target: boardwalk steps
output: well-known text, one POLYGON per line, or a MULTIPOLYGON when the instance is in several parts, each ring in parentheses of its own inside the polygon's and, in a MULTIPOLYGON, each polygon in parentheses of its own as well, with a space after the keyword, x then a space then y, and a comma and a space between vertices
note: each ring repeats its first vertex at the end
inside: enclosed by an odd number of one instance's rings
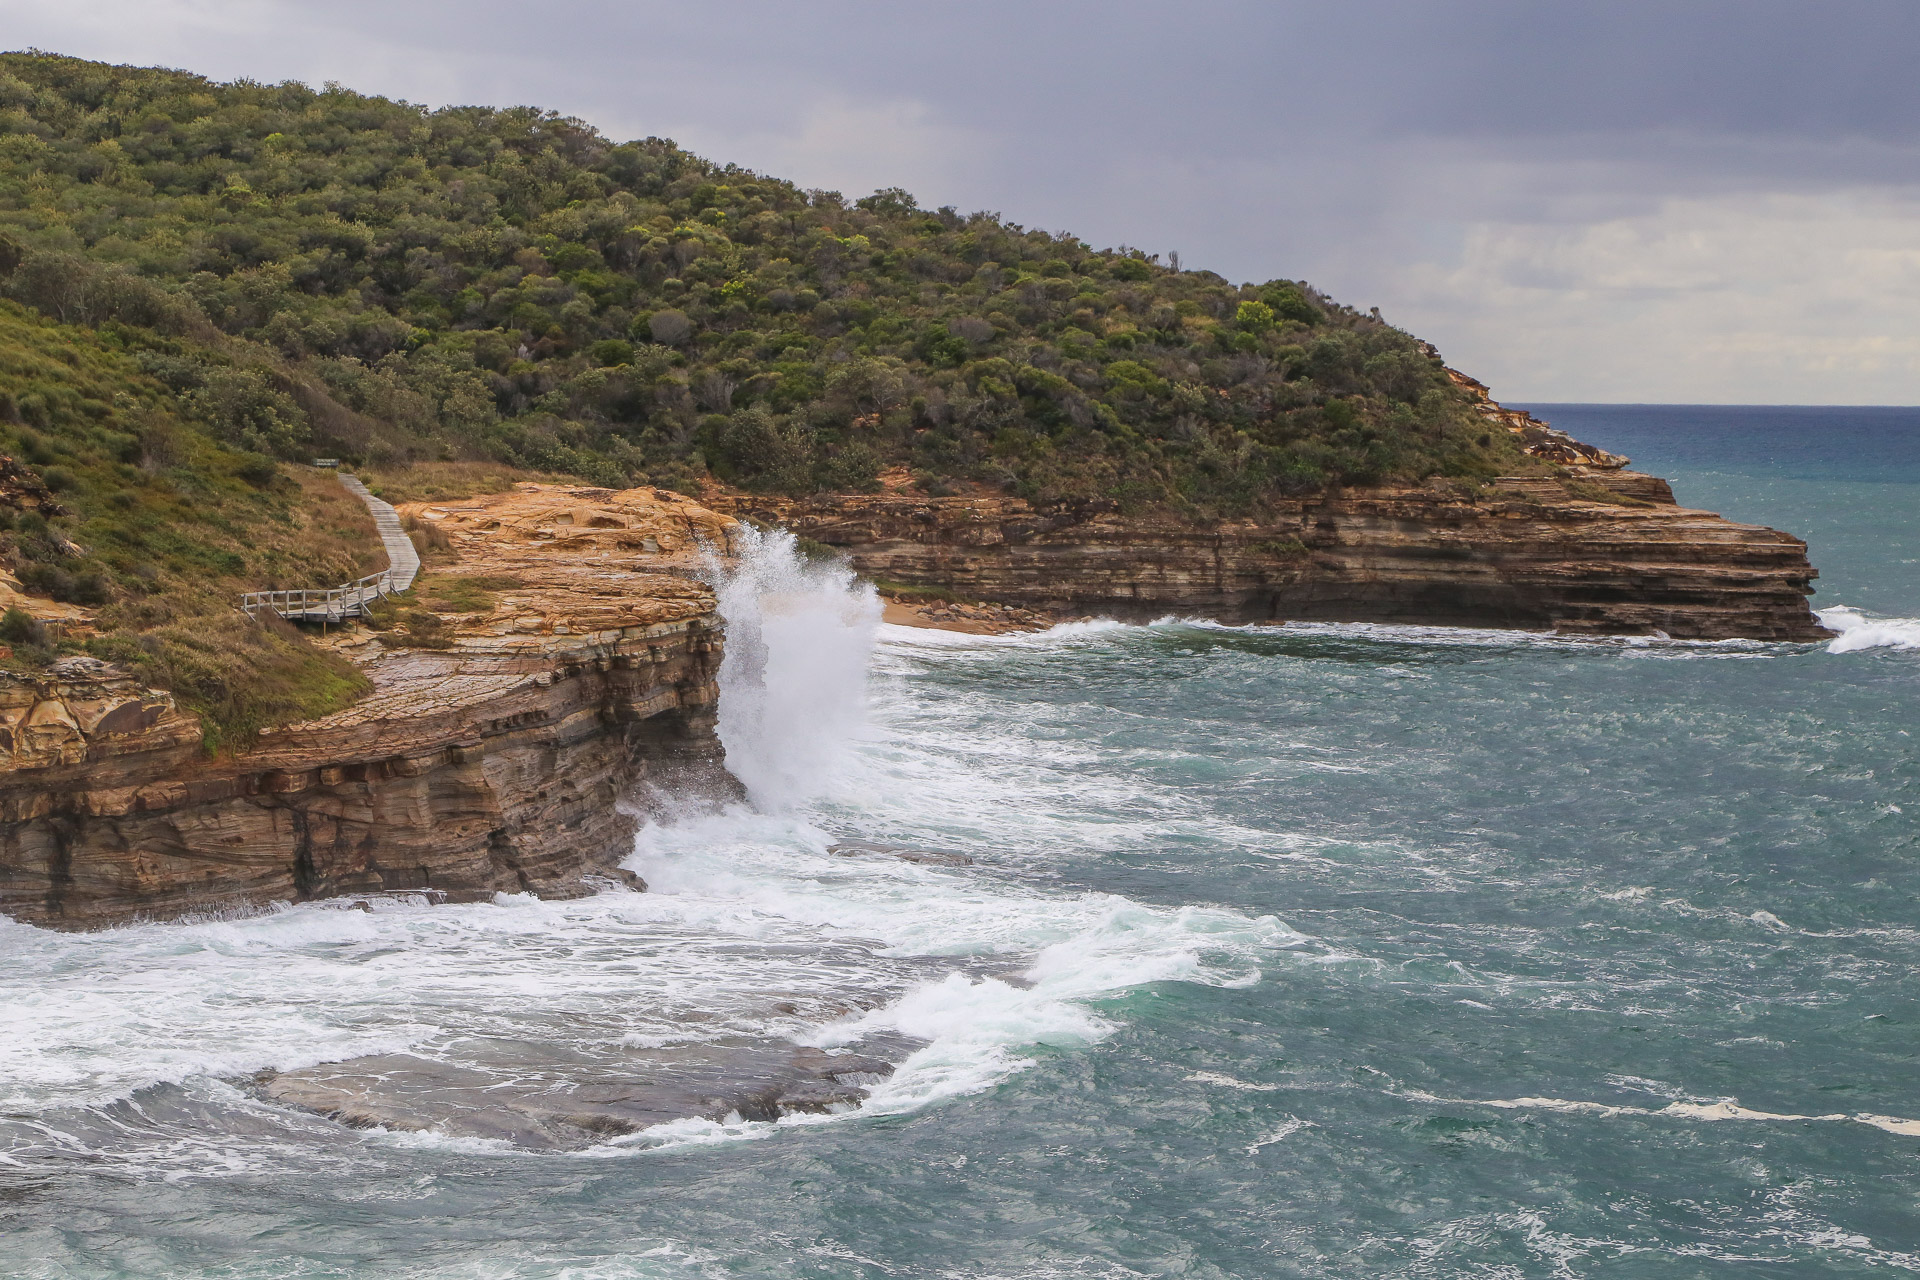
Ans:
POLYGON ((372 494, 357 477, 340 472, 339 481, 369 508, 388 556, 389 569, 337 587, 244 593, 241 607, 250 617, 267 610, 291 621, 335 623, 366 615, 377 600, 410 589, 421 567, 418 554, 392 506, 372 494))

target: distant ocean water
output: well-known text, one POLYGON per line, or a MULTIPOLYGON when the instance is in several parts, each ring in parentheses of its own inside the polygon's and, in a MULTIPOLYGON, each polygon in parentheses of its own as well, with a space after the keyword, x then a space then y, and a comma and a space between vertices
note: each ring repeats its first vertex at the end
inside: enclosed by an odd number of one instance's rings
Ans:
POLYGON ((986 639, 878 627, 869 595, 795 562, 774 538, 729 593, 729 619, 764 642, 768 688, 730 671, 722 729, 758 806, 656 818, 630 861, 655 890, 568 902, 334 910, 317 903, 252 919, 62 935, 0 922, 0 1273, 42 1277, 1666 1277, 1879 1275, 1920 1272, 1920 410, 1552 406, 1538 414, 1671 480, 1681 501, 1807 537, 1836 641, 1814 645, 1597 640, 1417 627, 1079 624, 1034 637, 986 639), (858 1112, 774 1124, 685 1122, 574 1153, 530 1153, 485 1140, 353 1130, 261 1100, 252 1073, 399 1050, 524 1081, 646 1066, 672 1047, 786 1038, 834 1048, 880 1034, 921 1045, 858 1112), (832 854, 845 839, 971 857, 970 866, 832 854))

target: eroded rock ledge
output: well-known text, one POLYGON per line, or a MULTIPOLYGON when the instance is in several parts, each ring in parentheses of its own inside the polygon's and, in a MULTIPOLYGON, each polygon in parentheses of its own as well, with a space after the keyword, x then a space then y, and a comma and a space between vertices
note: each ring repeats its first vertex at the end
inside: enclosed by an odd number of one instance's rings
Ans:
POLYGON ((1312 495, 1285 504, 1267 521, 1195 525, 1170 516, 1123 517, 1108 503, 1037 505, 1006 497, 926 497, 903 491, 793 499, 713 494, 710 505, 846 550, 858 570, 882 581, 945 588, 970 597, 1068 613, 1098 613, 1143 620, 1176 612, 1234 622, 1301 620, 1431 623, 1709 639, 1816 640, 1827 636, 1808 604, 1814 572, 1799 538, 1676 505, 1666 481, 1626 470, 1568 467, 1561 475, 1503 477, 1478 490, 1450 483, 1312 495))
POLYGON ((513 583, 433 641, 445 648, 406 647, 403 632, 339 637, 375 682, 374 694, 338 715, 265 733, 255 748, 234 758, 206 759, 197 722, 170 699, 91 659, 68 659, 37 680, 0 680, 0 911, 36 923, 77 928, 347 894, 417 889, 460 901, 506 892, 582 893, 583 876, 612 875, 630 848, 634 822, 615 802, 652 771, 682 761, 718 760, 713 729, 721 646, 711 593, 695 576, 705 545, 725 548, 733 522, 676 495, 524 486, 512 493, 475 499, 440 517, 466 527, 452 541, 459 560, 441 571, 513 583))

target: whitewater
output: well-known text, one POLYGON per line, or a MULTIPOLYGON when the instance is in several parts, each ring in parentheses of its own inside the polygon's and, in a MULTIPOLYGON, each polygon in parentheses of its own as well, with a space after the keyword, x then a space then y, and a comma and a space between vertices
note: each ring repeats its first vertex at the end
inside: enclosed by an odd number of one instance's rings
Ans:
MULTIPOLYGON (((67 1113, 71 1123, 29 1124, 2 1158, 21 1168, 43 1155, 110 1155, 118 1165, 182 1172, 303 1158, 278 1139, 202 1144, 188 1125, 159 1124, 148 1142, 99 1117, 166 1085, 210 1091, 272 1129, 283 1110, 248 1098, 236 1078, 374 1054, 413 1053, 511 1076, 554 1067, 542 1059, 607 1060, 631 1050, 755 1038, 839 1048, 887 1031, 916 1046, 859 1110, 869 1115, 902 1111, 986 1088, 1029 1064, 1031 1048, 1095 1043, 1113 1028, 1095 1007, 1113 994, 1162 980, 1232 985, 1255 981, 1262 954, 1306 942, 1276 919, 1216 908, 1148 906, 1108 892, 1062 893, 1037 885, 1022 857, 1070 835, 1075 821, 1025 765, 993 767, 957 737, 928 741, 868 724, 868 687, 881 634, 877 596, 842 567, 802 560, 790 534, 748 532, 738 564, 712 568, 730 641, 721 672, 720 736, 743 798, 655 789, 638 798, 647 819, 628 865, 651 885, 652 893, 609 892, 575 903, 504 894, 488 905, 443 907, 407 894, 301 905, 243 918, 139 926, 76 937, 0 922, 10 956, 45 983, 28 998, 0 1000, 0 1106, 67 1113), (926 865, 924 851, 995 839, 994 855, 957 866, 926 865), (504 1057, 488 1044, 506 1030, 520 1051, 504 1057), (1015 813, 1030 830, 1013 837, 999 827, 1015 813)), ((586 1154, 601 1157, 680 1143, 755 1137, 822 1118, 802 1113, 769 1123, 695 1118, 622 1137, 586 1154)), ((887 648, 909 653, 922 634, 887 627, 887 648)), ((432 1143, 432 1132, 394 1136, 407 1144, 432 1143)))
MULTIPOLYGON (((715 578, 728 629, 719 730, 735 785, 665 781, 630 800, 643 823, 628 865, 651 886, 565 901, 311 903, 248 917, 61 934, 0 921, 0 1272, 25 1276, 818 1277, 1885 1274, 1920 1270, 1920 1096, 1911 1073, 1920 965, 1920 585, 1914 473, 1769 461, 1746 437, 1747 471, 1669 466, 1683 498, 1806 533, 1822 570, 1822 644, 1698 643, 1414 627, 1077 624, 1027 636, 975 637, 882 626, 871 588, 769 532, 715 578), (526 1096, 768 1044, 884 1057, 860 1102, 772 1120, 692 1116, 556 1151, 433 1129, 354 1129, 268 1097, 275 1073, 403 1054, 526 1096)), ((1657 466, 1660 419, 1581 425, 1563 410, 1545 416, 1657 466)), ((1834 454, 1863 454, 1837 420, 1811 419, 1832 437, 1834 454)))

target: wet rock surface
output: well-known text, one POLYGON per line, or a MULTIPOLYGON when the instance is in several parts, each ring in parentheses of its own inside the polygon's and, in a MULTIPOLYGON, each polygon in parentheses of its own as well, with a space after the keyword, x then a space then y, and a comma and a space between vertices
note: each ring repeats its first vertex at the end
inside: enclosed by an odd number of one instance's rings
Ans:
POLYGON ((973 865, 974 859, 964 853, 897 846, 857 839, 844 839, 829 846, 828 852, 838 856, 891 858, 915 864, 943 866, 962 866, 973 865))
POLYGON ((883 621, 891 624, 990 635, 1042 630, 1063 619, 1052 612, 988 602, 930 600, 917 597, 909 591, 881 588, 884 601, 883 621))
POLYGON ((432 1132, 449 1137, 495 1139, 536 1150, 576 1149, 683 1119, 768 1121, 795 1114, 821 1114, 853 1109, 895 1069, 889 1057, 904 1056, 914 1042, 893 1038, 865 1046, 872 1052, 837 1052, 788 1044, 699 1045, 641 1052, 618 1064, 546 1064, 516 1068, 443 1062, 409 1054, 371 1056, 255 1078, 251 1087, 269 1101, 322 1115, 350 1127, 432 1132))

